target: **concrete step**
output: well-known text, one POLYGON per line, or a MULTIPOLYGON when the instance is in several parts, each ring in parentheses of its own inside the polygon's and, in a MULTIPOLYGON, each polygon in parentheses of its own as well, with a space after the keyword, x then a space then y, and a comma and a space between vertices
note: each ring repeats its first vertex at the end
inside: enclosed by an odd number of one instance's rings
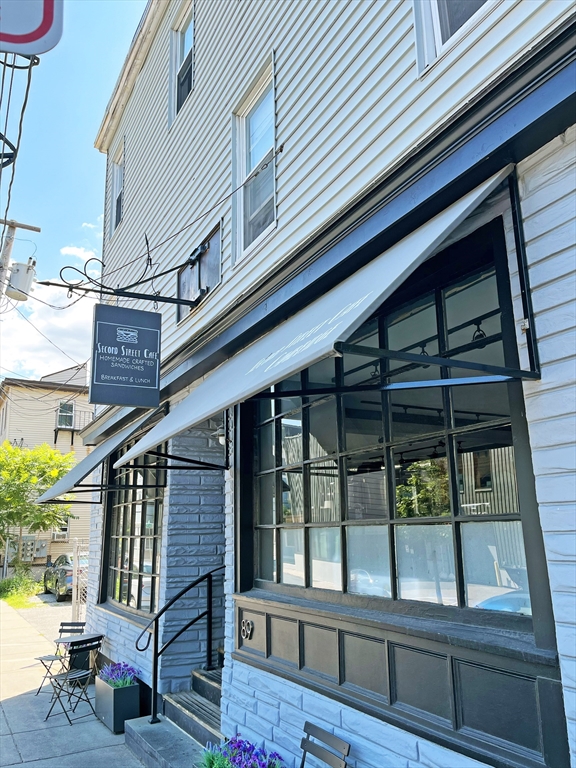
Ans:
POLYGON ((222 685, 222 669, 217 669, 208 671, 200 669, 197 669, 192 672, 192 690, 218 707, 220 706, 222 685))
POLYGON ((160 715, 160 722, 152 725, 149 721, 149 716, 146 716, 125 722, 125 744, 140 761, 148 768, 200 768, 201 764, 202 746, 190 736, 165 718, 160 715))
POLYGON ((164 694, 164 715, 197 741, 204 746, 208 743, 220 743, 223 737, 220 731, 221 712, 218 706, 194 691, 164 694))

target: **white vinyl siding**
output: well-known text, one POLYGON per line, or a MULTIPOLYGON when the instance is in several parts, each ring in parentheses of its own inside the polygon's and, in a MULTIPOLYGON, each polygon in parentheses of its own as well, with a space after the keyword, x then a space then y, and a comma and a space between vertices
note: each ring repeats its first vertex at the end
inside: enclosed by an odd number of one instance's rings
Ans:
MULTIPOLYGON (((197 0, 195 7, 195 74, 188 105, 169 128, 167 101, 170 53, 170 30, 175 28, 181 4, 171 2, 136 80, 110 146, 114 151, 123 135, 130 147, 130 189, 139 191, 130 198, 130 213, 107 246, 107 269, 112 270, 141 255, 141 260, 110 278, 114 285, 128 282, 145 267, 144 230, 153 246, 195 221, 158 251, 164 269, 182 264, 206 233, 207 210, 212 223, 222 218, 222 282, 184 324, 175 324, 176 307, 163 304, 163 355, 168 356, 190 338, 211 325, 258 286, 269 271, 277 267, 397 163, 448 122, 454 113, 502 74, 530 48, 570 16, 570 4, 548 0, 498 3, 458 45, 447 51, 421 81, 417 75, 412 3, 398 0, 345 3, 320 0, 283 3, 260 2, 232 3, 197 0), (255 73, 273 49, 275 62, 276 132, 276 230, 234 270, 232 260, 232 179, 233 116, 241 98, 251 90, 255 73), (223 46, 221 40, 242 40, 242 46, 223 46), (151 142, 162 150, 150 152, 151 142)), ((167 297, 176 295, 173 275, 154 281, 158 290, 167 297)), ((151 302, 131 302, 126 305, 151 310, 151 302)))
MULTIPOLYGON (((576 651, 574 640, 576 629, 576 524, 574 509, 576 502, 576 458, 574 444, 576 429, 576 403, 574 395, 574 376, 576 368, 576 251, 574 241, 576 226, 576 210, 574 204, 576 189, 576 126, 572 126, 564 135, 558 137, 521 163, 518 168, 527 257, 542 374, 541 381, 523 382, 525 401, 540 517, 548 566, 569 736, 573 760, 576 766, 576 651)), ((522 312, 516 270, 512 266, 513 278, 512 283, 519 340, 526 351, 520 326, 522 312)), ((510 221, 507 234, 509 248, 514 246, 510 221)))

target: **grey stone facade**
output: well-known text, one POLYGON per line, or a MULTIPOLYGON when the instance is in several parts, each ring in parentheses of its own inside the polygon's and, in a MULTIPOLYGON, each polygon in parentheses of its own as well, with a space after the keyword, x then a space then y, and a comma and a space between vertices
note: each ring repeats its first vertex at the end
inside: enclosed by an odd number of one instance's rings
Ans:
MULTIPOLYGON (((224 563, 224 480, 222 471, 177 470, 167 473, 162 529, 159 606, 163 605, 187 584, 208 571, 224 563)), ((104 515, 102 505, 94 503, 91 521, 90 554, 90 576, 87 601, 87 628, 105 634, 103 653, 114 661, 126 661, 140 668, 144 682, 151 684, 151 648, 142 653, 135 649, 135 641, 149 619, 143 614, 136 614, 107 603, 99 604, 99 586, 102 558, 104 515)), ((206 623, 203 619, 174 643, 161 659, 159 674, 159 691, 166 692, 190 689, 190 672, 206 663, 206 623)), ((216 426, 208 423, 184 433, 171 441, 168 452, 181 456, 219 464, 224 463, 224 449, 212 435, 216 426)), ((160 645, 169 639, 196 614, 205 610, 205 584, 190 592, 169 611, 161 625, 160 645)), ((216 575, 214 583, 214 625, 213 646, 214 656, 224 637, 223 575, 216 575)))

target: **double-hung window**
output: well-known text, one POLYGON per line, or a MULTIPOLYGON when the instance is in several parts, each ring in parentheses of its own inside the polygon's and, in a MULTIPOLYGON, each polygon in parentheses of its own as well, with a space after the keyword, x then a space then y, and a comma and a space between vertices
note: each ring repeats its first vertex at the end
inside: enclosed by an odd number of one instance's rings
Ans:
POLYGON ((58 412, 57 425, 59 429, 74 429, 74 402, 60 402, 58 412))
MULTIPOLYGON (((191 254, 186 265, 178 273, 178 279, 177 292, 178 298, 198 302, 220 282, 221 274, 221 229, 219 225, 203 243, 198 246, 191 254)), ((189 314, 191 307, 184 305, 177 305, 177 323, 189 314)))
POLYGON ((275 122, 274 93, 272 78, 268 76, 255 90, 238 116, 239 126, 238 166, 240 171, 238 181, 241 188, 237 196, 238 204, 239 254, 241 255, 271 229, 275 221, 275 177, 274 168, 275 122))
POLYGON ((175 34, 175 50, 177 62, 176 85, 176 112, 179 112, 181 108, 191 91, 193 86, 194 42, 194 27, 193 16, 190 16, 175 34))
POLYGON ((473 23, 478 13, 482 8, 487 9, 490 5, 494 5, 494 0, 414 0, 415 25, 417 34, 419 67, 421 71, 438 57, 457 37, 462 35, 473 23))
POLYGON ((111 234, 115 231, 122 218, 123 212, 124 182, 124 159, 122 154, 117 161, 112 163, 112 181, 111 210, 111 234))

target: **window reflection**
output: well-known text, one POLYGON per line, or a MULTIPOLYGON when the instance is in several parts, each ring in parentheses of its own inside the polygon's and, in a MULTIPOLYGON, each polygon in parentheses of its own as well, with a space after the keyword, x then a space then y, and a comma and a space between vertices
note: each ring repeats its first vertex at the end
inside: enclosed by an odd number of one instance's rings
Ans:
POLYGON ((398 594, 401 599, 414 600, 450 605, 457 604, 453 547, 451 525, 402 525, 396 527, 398 582, 398 594))
POLYGON ((346 450, 353 450, 381 444, 383 440, 382 406, 380 393, 363 392, 344 396, 343 401, 345 436, 346 450))
POLYGON ((261 524, 275 524, 276 493, 275 484, 276 475, 272 473, 257 478, 257 496, 258 522, 261 524))
POLYGON ((463 556, 466 593, 466 602, 468 606, 491 610, 505 611, 531 615, 531 608, 522 531, 520 521, 500 522, 468 523, 462 525, 463 556))
POLYGON ((336 402, 335 398, 330 398, 308 409, 309 417, 309 458, 317 458, 336 453, 338 449, 337 432, 337 415, 336 402))
POLYGON ((282 583, 300 586, 304 586, 305 582, 304 567, 304 528, 294 529, 286 528, 281 530, 281 579, 282 583))
POLYGON ((275 531, 272 529, 260 529, 258 532, 258 570, 257 572, 258 578, 269 581, 276 581, 276 564, 275 541, 275 531))
POLYGON ((340 499, 339 488, 338 465, 334 460, 312 464, 310 468, 310 522, 317 522, 340 521, 340 499))
POLYGON ((388 507, 386 489, 386 475, 383 453, 372 453, 370 454, 361 454, 350 457, 346 460, 347 496, 347 519, 354 520, 388 518, 388 507))
POLYGON ((280 423, 281 433, 282 461, 282 465, 291 465, 302 461, 302 417, 301 412, 297 412, 288 416, 282 418, 280 423))
POLYGON ((514 452, 511 428, 507 425, 489 430, 468 433, 458 436, 457 447, 459 486, 459 503, 461 515, 500 514, 514 514, 519 512, 514 452))
POLYGON ((309 532, 310 540, 311 575, 311 586, 316 588, 336 590, 342 590, 341 563, 341 535, 340 528, 311 528, 309 532))
POLYGON ((284 472, 283 471, 281 480, 282 484, 282 518, 284 523, 299 523, 304 522, 303 474, 301 468, 284 472))
POLYGON ((347 526, 346 530, 347 542, 348 582, 348 591, 353 593, 386 597, 391 597, 388 533, 387 526, 347 526))
POLYGON ((404 451, 400 450, 395 454, 396 502, 396 516, 400 518, 433 517, 451 514, 447 456, 445 452, 445 441, 441 440, 434 444, 426 444, 416 450, 409 447, 404 451))

